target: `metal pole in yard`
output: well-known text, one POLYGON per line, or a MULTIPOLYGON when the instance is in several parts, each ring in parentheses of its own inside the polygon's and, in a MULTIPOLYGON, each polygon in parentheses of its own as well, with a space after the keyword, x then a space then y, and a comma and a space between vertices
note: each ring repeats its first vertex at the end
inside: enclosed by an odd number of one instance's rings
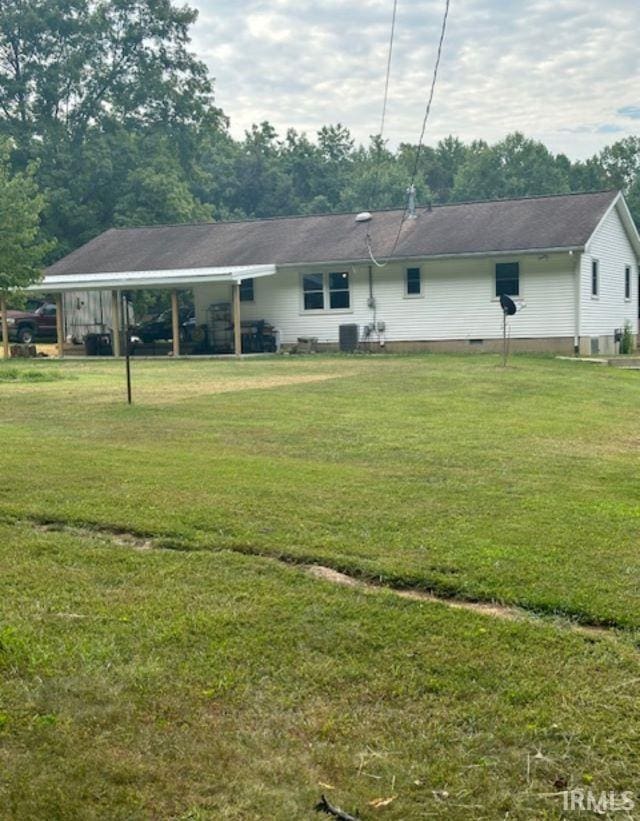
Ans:
POLYGON ((125 362, 127 390, 127 401, 128 405, 132 405, 132 395, 131 374, 130 361, 131 339, 129 319, 129 303, 128 294, 122 293, 122 315, 123 333, 122 335, 125 348, 125 362))
POLYGON ((507 363, 507 327, 506 329, 507 321, 507 313, 503 308, 503 367, 506 367, 507 363))

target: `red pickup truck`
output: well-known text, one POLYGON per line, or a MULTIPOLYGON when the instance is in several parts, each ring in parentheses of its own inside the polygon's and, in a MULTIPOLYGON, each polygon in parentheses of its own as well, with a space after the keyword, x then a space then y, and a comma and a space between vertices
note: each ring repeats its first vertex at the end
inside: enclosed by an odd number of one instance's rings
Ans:
POLYGON ((56 305, 51 303, 44 303, 32 311, 26 311, 8 310, 7 315, 10 340, 16 340, 21 343, 29 344, 37 340, 55 340, 57 335, 56 316, 56 305))

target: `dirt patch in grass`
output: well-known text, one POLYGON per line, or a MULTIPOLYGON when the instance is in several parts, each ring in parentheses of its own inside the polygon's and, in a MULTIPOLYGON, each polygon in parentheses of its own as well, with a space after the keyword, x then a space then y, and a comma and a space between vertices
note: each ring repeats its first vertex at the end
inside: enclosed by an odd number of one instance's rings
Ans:
MULTIPOLYGON (((390 590, 398 597, 415 601, 443 604, 450 608, 473 612, 494 618, 513 621, 532 620, 538 618, 531 613, 521 608, 512 607, 493 602, 479 602, 440 596, 425 591, 415 590, 401 590, 367 583, 325 566, 315 565, 307 565, 305 569, 312 577, 340 585, 355 588, 372 593, 377 593, 383 590, 390 590)), ((579 624, 564 621, 558 625, 583 634, 602 637, 610 635, 611 631, 606 628, 579 624)))
POLYGON ((316 383, 350 376, 349 372, 326 372, 328 373, 279 375, 251 377, 222 376, 218 378, 197 380, 192 382, 187 386, 180 382, 163 386, 163 390, 159 392, 156 384, 144 384, 134 385, 134 399, 142 400, 146 404, 172 404, 178 401, 185 401, 209 395, 216 395, 224 393, 254 390, 264 390, 295 385, 316 383))

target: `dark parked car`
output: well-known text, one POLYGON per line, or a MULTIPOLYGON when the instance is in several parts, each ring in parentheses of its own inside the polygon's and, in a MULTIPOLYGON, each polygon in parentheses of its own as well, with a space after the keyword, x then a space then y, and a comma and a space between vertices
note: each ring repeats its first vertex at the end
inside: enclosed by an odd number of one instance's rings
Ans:
MULTIPOLYGON (((144 343, 150 343, 161 340, 171 340, 173 335, 172 322, 172 314, 171 310, 166 310, 155 317, 138 325, 134 332, 144 343)), ((195 327, 195 318, 191 309, 187 308, 181 308, 179 313, 180 341, 190 341, 192 337, 192 332, 195 327)))
POLYGON ((8 310, 7 315, 9 330, 9 338, 25 344, 29 344, 37 340, 55 340, 57 335, 56 318, 56 305, 49 303, 42 303, 35 310, 27 311, 8 310))

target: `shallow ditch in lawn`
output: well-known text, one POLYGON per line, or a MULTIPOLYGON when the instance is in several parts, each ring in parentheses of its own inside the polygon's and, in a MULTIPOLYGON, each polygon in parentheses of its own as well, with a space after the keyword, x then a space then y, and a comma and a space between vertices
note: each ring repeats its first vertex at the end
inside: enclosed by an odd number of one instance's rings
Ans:
MULTIPOLYGON (((286 566, 294 567, 311 577, 320 581, 352 588, 370 594, 391 593, 400 598, 417 602, 426 602, 475 613, 491 618, 512 621, 527 621, 534 624, 552 625, 559 629, 578 633, 590 638, 612 638, 625 630, 621 627, 579 622, 557 613, 548 613, 513 605, 506 605, 490 600, 475 600, 429 590, 396 586, 382 581, 374 581, 352 575, 328 566, 295 556, 275 556, 259 549, 224 547, 228 551, 251 555, 286 566)), ((76 536, 99 539, 108 544, 137 551, 160 551, 193 550, 188 546, 166 538, 145 536, 122 529, 25 518, 7 517, 4 521, 8 524, 28 526, 39 532, 61 532, 76 536)), ((212 548, 198 548, 203 550, 212 548)))

